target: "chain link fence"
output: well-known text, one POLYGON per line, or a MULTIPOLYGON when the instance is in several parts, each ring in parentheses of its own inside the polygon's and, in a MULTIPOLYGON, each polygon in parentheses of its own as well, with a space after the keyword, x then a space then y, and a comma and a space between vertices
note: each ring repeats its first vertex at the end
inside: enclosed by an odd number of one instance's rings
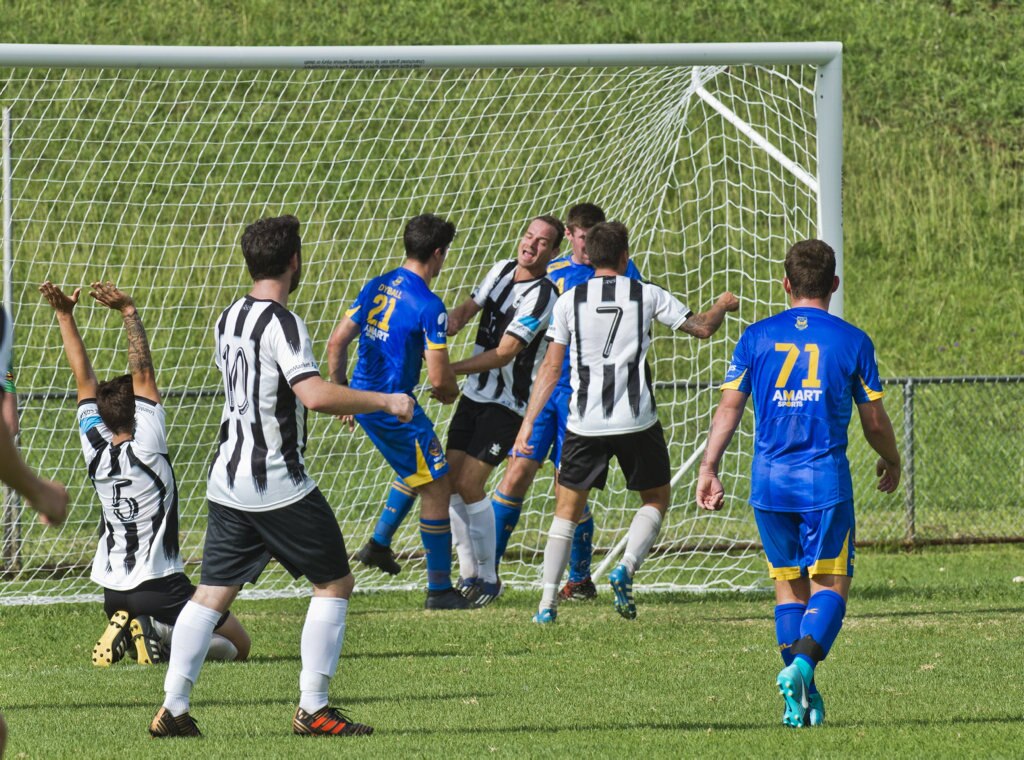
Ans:
POLYGON ((895 428, 903 457, 903 478, 897 494, 882 494, 875 489, 874 464, 877 458, 862 438, 856 413, 851 423, 849 454, 854 477, 858 543, 914 544, 1024 541, 1024 375, 1007 376, 907 377, 884 380, 886 408, 895 428))

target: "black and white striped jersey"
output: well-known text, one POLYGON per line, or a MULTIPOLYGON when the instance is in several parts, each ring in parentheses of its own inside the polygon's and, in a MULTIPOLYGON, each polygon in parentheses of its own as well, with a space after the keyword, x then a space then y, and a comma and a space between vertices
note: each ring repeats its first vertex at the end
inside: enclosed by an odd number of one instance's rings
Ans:
POLYGON ((535 375, 546 349, 545 334, 558 293, 555 284, 545 276, 518 282, 514 281, 517 265, 515 260, 496 263, 471 295, 481 310, 473 355, 496 348, 506 332, 526 344, 510 363, 505 366, 468 376, 462 390, 468 398, 481 403, 496 403, 524 415, 535 375))
POLYGON ((570 358, 572 395, 566 429, 580 435, 591 436, 628 433, 645 430, 658 420, 646 356, 651 340, 651 326, 654 319, 675 330, 693 313, 680 301, 659 286, 621 276, 601 276, 576 286, 558 299, 548 335, 553 341, 567 346, 570 358))
POLYGON ((90 579, 105 588, 124 591, 133 589, 143 582, 183 571, 178 538, 178 496, 175 477, 168 455, 164 407, 151 400, 136 396, 135 434, 133 439, 117 445, 112 444, 112 435, 100 417, 95 399, 84 399, 79 403, 77 416, 82 448, 89 475, 102 505, 99 540, 90 579))
POLYGON ((306 409, 291 388, 295 383, 320 374, 307 329, 301 318, 274 300, 259 300, 247 295, 224 311, 215 327, 216 363, 223 375, 225 392, 218 447, 209 472, 207 495, 211 501, 241 510, 263 511, 285 506, 298 501, 316 487, 304 468, 307 428, 306 409))

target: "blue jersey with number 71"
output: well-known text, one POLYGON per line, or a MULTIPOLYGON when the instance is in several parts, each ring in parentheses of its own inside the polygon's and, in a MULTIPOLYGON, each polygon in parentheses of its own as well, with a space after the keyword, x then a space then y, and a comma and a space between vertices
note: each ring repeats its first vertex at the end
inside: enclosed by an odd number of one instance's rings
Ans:
POLYGON ((852 482, 846 452, 852 405, 882 399, 882 390, 872 342, 865 332, 819 308, 798 307, 749 325, 738 342, 722 389, 736 390, 752 396, 756 418, 755 447, 752 469, 750 504, 759 509, 794 512, 826 508, 853 498, 852 482))

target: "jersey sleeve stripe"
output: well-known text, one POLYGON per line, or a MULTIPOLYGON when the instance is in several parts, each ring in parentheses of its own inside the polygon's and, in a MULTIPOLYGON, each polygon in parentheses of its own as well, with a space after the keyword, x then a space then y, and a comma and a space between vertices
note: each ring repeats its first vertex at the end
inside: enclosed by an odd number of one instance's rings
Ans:
POLYGON ((426 348, 429 350, 438 350, 447 348, 447 343, 435 343, 431 341, 427 338, 425 338, 426 348))
POLYGON ((722 384, 720 390, 739 390, 743 380, 747 373, 745 369, 740 376, 731 381, 722 384))
POLYGON ((882 399, 885 393, 879 389, 878 391, 871 389, 862 377, 858 377, 865 393, 870 401, 874 401, 882 399))
POLYGON ((321 377, 318 371, 311 370, 299 374, 294 377, 288 379, 289 386, 294 387, 298 383, 306 379, 313 377, 321 377))

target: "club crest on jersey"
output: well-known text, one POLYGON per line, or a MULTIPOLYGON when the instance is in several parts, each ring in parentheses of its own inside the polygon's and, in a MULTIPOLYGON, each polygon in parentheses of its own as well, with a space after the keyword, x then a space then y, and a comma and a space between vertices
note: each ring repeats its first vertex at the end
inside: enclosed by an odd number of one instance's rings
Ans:
POLYGON ((795 327, 799 330, 803 330, 807 329, 808 325, 808 319, 804 316, 799 316, 796 320, 795 327))
POLYGON ((438 438, 434 437, 431 441, 428 446, 428 453, 432 458, 436 458, 442 456, 442 450, 441 445, 438 438))
POLYGON ((401 284, 404 278, 400 275, 398 275, 390 282, 391 286, 397 286, 401 284))

